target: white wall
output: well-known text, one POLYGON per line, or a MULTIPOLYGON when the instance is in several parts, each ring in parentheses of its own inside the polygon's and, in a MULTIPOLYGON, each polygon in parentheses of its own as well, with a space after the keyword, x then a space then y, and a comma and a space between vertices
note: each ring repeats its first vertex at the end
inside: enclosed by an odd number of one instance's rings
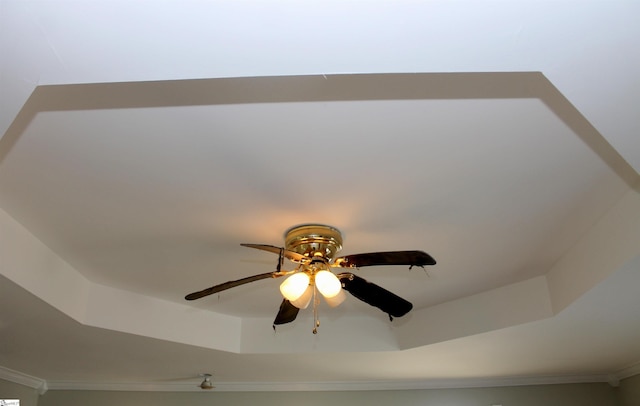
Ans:
POLYGON ((193 406, 228 405, 241 406, 245 405, 276 406, 315 406, 338 405, 361 406, 389 405, 400 406, 490 406, 494 405, 511 406, 616 406, 616 389, 604 383, 595 384, 572 384, 487 388, 417 390, 396 391, 336 392, 138 392, 80 391, 48 391, 41 399, 38 406, 114 406, 173 406, 178 404, 193 406))

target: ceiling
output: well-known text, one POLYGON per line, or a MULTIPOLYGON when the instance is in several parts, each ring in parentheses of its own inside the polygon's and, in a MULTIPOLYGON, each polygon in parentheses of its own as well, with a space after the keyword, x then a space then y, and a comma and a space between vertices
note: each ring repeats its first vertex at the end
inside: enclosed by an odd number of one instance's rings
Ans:
POLYGON ((466 2, 313 2, 304 6, 287 2, 167 2, 150 9, 124 1, 85 3, 0 0, 0 94, 0 227, 0 331, 0 378, 46 389, 197 390, 198 373, 213 373, 217 390, 326 390, 427 388, 555 382, 615 382, 640 371, 640 247, 640 122, 634 109, 640 102, 639 55, 640 30, 632 19, 640 6, 630 2, 586 2, 577 16, 570 2, 513 2, 509 4, 466 2), (415 249, 428 251, 439 263, 426 269, 402 267, 367 267, 353 272, 413 302, 413 312, 392 321, 384 313, 350 296, 338 309, 320 305, 320 329, 315 336, 309 308, 292 324, 271 328, 280 302, 279 281, 262 280, 193 302, 183 300, 188 292, 275 269, 277 255, 242 247, 239 243, 283 244, 283 233, 292 226, 312 222, 340 228, 344 238, 342 254, 415 249))

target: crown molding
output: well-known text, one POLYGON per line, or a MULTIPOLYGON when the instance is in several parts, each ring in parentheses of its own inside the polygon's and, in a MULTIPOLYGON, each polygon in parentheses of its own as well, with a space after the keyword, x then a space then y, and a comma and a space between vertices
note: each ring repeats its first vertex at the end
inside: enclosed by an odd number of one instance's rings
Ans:
MULTIPOLYGON (((351 382, 220 382, 214 382, 215 388, 212 392, 233 392, 322 391, 354 391, 450 389, 538 385, 588 383, 610 383, 611 375, 576 375, 574 376, 555 376, 533 377, 465 379, 444 379, 409 381, 373 381, 351 382)), ((49 390, 92 390, 117 391, 202 392, 198 385, 200 380, 194 378, 193 382, 175 382, 155 383, 149 382, 127 383, 105 383, 66 381, 54 381, 48 382, 49 390)))
POLYGON ((620 380, 622 380, 640 374, 640 362, 631 365, 615 373, 615 377, 620 380))
MULTIPOLYGON (((527 377, 495 378, 431 379, 408 381, 312 382, 218 382, 214 381, 215 389, 211 392, 238 392, 317 391, 353 391, 398 390, 454 389, 471 388, 563 384, 590 383, 607 383, 613 386, 618 386, 621 380, 640 374, 640 362, 612 374, 596 375, 574 375, 527 377)), ((194 381, 166 382, 112 382, 60 381, 48 381, 0 366, 0 379, 19 384, 36 389, 41 396, 49 390, 151 391, 162 392, 203 392, 199 387, 199 378, 194 377, 194 381)))
POLYGON ((42 395, 47 392, 48 388, 47 381, 24 373, 0 366, 0 379, 18 384, 32 388, 37 390, 40 395, 42 395))

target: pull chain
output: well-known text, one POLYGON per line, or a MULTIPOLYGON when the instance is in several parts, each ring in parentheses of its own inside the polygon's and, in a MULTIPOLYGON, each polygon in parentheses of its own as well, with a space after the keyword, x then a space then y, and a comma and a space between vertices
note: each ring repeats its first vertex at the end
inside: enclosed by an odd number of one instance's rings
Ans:
POLYGON ((320 323, 318 313, 319 297, 317 294, 317 289, 314 285, 313 292, 313 315, 314 323, 313 334, 317 334, 317 329, 320 325, 320 323))

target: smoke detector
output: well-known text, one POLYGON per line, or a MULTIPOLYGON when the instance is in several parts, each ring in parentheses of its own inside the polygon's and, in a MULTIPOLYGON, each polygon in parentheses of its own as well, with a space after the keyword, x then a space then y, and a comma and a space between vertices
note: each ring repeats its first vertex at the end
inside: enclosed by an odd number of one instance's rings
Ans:
POLYGON ((200 375, 204 378, 202 382, 199 386, 201 389, 206 390, 210 390, 214 388, 214 386, 211 380, 212 375, 208 373, 205 373, 200 375))

